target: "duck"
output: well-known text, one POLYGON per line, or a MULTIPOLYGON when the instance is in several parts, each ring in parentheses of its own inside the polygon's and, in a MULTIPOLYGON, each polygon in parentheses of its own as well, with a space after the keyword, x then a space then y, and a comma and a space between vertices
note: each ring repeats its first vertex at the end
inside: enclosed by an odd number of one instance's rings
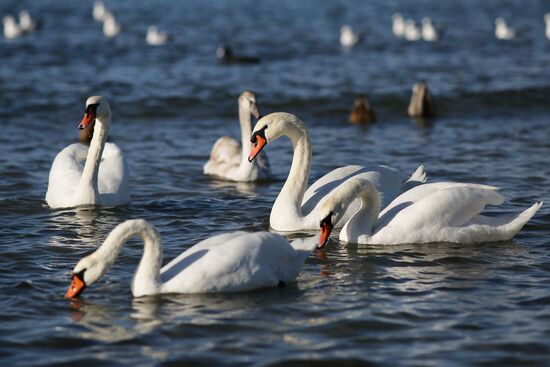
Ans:
POLYGON ((115 37, 120 33, 121 29, 120 25, 116 20, 114 14, 108 11, 106 11, 103 18, 103 31, 104 35, 108 38, 113 38, 115 37))
POLYGON ((107 7, 106 7, 102 1, 94 1, 93 6, 92 14, 95 21, 98 22, 103 22, 105 16, 108 11, 107 7))
POLYGON ((514 29, 509 27, 506 23, 506 22, 502 17, 498 17, 495 21, 495 37, 500 40, 510 40, 514 38, 515 38, 516 33, 514 29))
POLYGON ((405 22, 404 29, 404 36, 407 41, 416 41, 420 40, 422 36, 421 32, 416 26, 415 21, 411 19, 407 19, 405 22))
POLYGON ((111 111, 108 101, 100 96, 92 96, 87 99, 84 117, 78 128, 83 130, 93 124, 93 136, 89 146, 79 143, 71 144, 58 153, 52 164, 49 176, 48 188, 45 199, 50 208, 65 208, 86 205, 104 205, 113 206, 126 204, 129 200, 129 169, 121 149, 115 144, 106 142, 111 124, 111 111))
POLYGON ((318 247, 323 247, 327 242, 333 227, 332 223, 337 222, 344 213, 342 209, 348 203, 360 197, 361 206, 345 224, 340 232, 339 239, 344 242, 356 244, 377 244, 386 245, 441 242, 464 244, 479 244, 487 242, 504 241, 512 239, 542 206, 542 202, 538 202, 522 212, 511 215, 487 216, 481 214, 486 205, 501 205, 504 200, 497 187, 477 184, 446 182, 428 183, 417 186, 397 197, 381 212, 380 194, 373 183, 363 179, 352 179, 339 187, 334 195, 324 203, 319 212, 321 234, 318 247))
POLYGON ((257 104, 256 94, 251 91, 245 91, 238 98, 240 128, 241 128, 241 145, 234 138, 227 136, 220 137, 213 145, 209 159, 203 167, 203 173, 207 175, 211 175, 224 180, 239 182, 249 182, 266 179, 270 176, 270 165, 267 157, 264 152, 254 162, 249 162, 248 159, 252 146, 250 139, 252 132, 252 117, 259 119, 260 113, 257 104))
POLYGON ((16 21, 14 17, 10 15, 7 15, 3 17, 3 28, 4 38, 7 39, 15 39, 21 36, 23 32, 22 31, 16 21))
POLYGON ((416 118, 423 118, 430 119, 435 117, 436 115, 435 101, 430 92, 426 83, 422 81, 413 85, 411 97, 407 110, 408 116, 416 118))
POLYGON ((65 297, 69 299, 78 297, 84 289, 102 278, 115 262, 124 244, 130 239, 137 238, 143 240, 144 252, 131 282, 131 292, 134 298, 159 294, 224 293, 242 292, 271 287, 281 287, 295 281, 307 258, 316 247, 318 239, 314 237, 297 239, 290 244, 287 239, 279 234, 267 232, 249 232, 239 231, 215 235, 194 245, 162 267, 162 242, 159 234, 153 225, 142 219, 130 219, 116 226, 97 250, 78 261, 72 272, 72 278, 65 297))
MULTIPOLYGON (((308 130, 302 121, 295 115, 284 112, 275 112, 261 118, 254 127, 251 140, 253 145, 249 158, 250 162, 260 153, 265 146, 283 136, 287 136, 291 140, 294 151, 293 158, 289 174, 272 207, 269 221, 271 229, 281 232, 288 232, 302 230, 316 230, 318 226, 318 209, 330 195, 334 189, 353 177, 360 177, 370 180, 376 184, 378 190, 383 193, 384 203, 388 203, 400 193, 411 185, 422 184, 427 179, 423 166, 419 166, 410 178, 406 181, 406 175, 394 168, 383 166, 367 166, 351 165, 338 168, 326 174, 314 183, 307 189, 311 160, 311 145, 308 130)), ((337 222, 336 226, 343 226, 360 205, 359 200, 349 206, 341 220, 337 222)))
POLYGON ((170 39, 172 37, 166 32, 160 31, 157 26, 151 25, 150 27, 149 25, 146 35, 146 43, 153 46, 158 46, 166 44, 170 39))
POLYGON ((544 16, 545 26, 545 35, 548 40, 550 40, 550 13, 546 13, 544 16))
POLYGON ((216 55, 221 62, 225 64, 256 64, 260 62, 260 59, 256 57, 246 56, 236 56, 231 48, 225 46, 223 47, 218 47, 216 51, 216 55))
POLYGON ((395 37, 400 38, 404 37, 405 29, 405 24, 404 19, 400 13, 394 13, 392 16, 392 31, 395 37))
POLYGON ((429 42, 434 42, 438 40, 439 36, 437 31, 433 25, 431 20, 429 17, 425 17, 421 19, 422 26, 421 30, 422 38, 423 40, 429 42))
POLYGON ((357 44, 360 40, 361 39, 360 35, 353 31, 352 27, 349 25, 343 25, 340 29, 340 43, 342 47, 347 48, 351 48, 357 44))
POLYGON ((366 95, 360 95, 354 102, 350 113, 349 120, 350 123, 360 125, 366 125, 372 123, 376 121, 375 113, 366 95))

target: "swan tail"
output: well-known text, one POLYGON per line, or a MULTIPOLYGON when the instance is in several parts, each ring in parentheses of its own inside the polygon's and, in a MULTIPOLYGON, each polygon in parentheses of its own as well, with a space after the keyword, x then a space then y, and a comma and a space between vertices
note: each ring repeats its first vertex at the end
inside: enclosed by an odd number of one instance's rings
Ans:
POLYGON ((424 165, 420 165, 413 173, 410 177, 406 182, 415 182, 413 181, 421 182, 425 183, 427 181, 428 177, 424 167, 424 165))

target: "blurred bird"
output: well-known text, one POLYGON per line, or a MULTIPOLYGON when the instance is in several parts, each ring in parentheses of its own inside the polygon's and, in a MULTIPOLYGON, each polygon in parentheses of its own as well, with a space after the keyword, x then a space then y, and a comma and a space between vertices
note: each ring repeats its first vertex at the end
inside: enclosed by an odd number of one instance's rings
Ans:
POLYGON ((93 12, 92 10, 93 17, 96 22, 103 22, 105 16, 108 11, 106 7, 102 1, 95 1, 93 7, 93 12))
POLYGON ((38 29, 38 23, 34 22, 30 15, 30 13, 26 10, 22 10, 19 14, 19 27, 22 32, 24 32, 28 33, 33 32, 38 29))
POLYGON ((431 19, 428 17, 423 17, 421 23, 422 21, 422 27, 421 31, 422 33, 422 37, 424 41, 433 42, 438 40, 438 33, 434 26, 433 25, 431 19))
POLYGON ((412 93, 410 101, 407 112, 410 117, 421 118, 434 118, 436 114, 435 103, 433 98, 425 82, 418 82, 413 85, 412 93))
POLYGON ((351 26, 347 25, 343 25, 340 30, 340 43, 342 47, 349 48, 353 47, 356 44, 360 41, 360 35, 354 32, 351 26))
POLYGON ((354 101, 349 118, 349 122, 353 124, 364 125, 375 122, 376 120, 374 111, 366 95, 361 95, 354 101))
POLYGON ((502 40, 509 40, 514 38, 516 34, 515 30, 512 28, 508 27, 508 26, 505 21, 502 17, 498 17, 495 21, 495 35, 497 39, 502 40))
POLYGON ((147 32, 146 36, 146 40, 147 44, 154 46, 164 45, 165 44, 170 40, 171 36, 166 32, 161 31, 156 27, 158 26, 151 25, 153 26, 149 26, 147 32))
POLYGON ((545 14, 544 18, 546 25, 545 34, 547 39, 550 40, 550 13, 546 13, 548 14, 545 14))
POLYGON ((394 13, 392 16, 392 31, 395 36, 399 38, 403 37, 405 32, 405 26, 404 19, 400 13, 394 13))
POLYGON ((219 60, 223 63, 229 64, 234 63, 250 64, 255 63, 259 63, 260 59, 256 57, 244 56, 238 56, 234 55, 233 51, 228 47, 224 46, 225 47, 217 47, 216 54, 219 60))
POLYGON ((16 22, 14 17, 10 15, 8 15, 3 17, 3 23, 4 29, 3 27, 4 37, 7 39, 14 39, 19 37, 22 33, 22 32, 20 28, 16 22))
POLYGON ((107 11, 106 12, 103 19, 103 31, 104 35, 108 38, 112 38, 116 36, 120 33, 120 26, 117 22, 115 17, 111 12, 107 11))
POLYGON ((421 32, 416 26, 414 20, 410 19, 407 19, 404 26, 404 35, 406 40, 411 41, 417 41, 422 37, 421 32))

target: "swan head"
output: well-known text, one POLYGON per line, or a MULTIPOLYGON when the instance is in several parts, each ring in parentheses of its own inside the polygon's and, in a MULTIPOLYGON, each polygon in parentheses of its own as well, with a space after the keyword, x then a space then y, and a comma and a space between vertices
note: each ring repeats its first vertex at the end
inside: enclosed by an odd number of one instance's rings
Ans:
POLYGON ((397 21, 403 21, 403 18, 401 14, 399 13, 394 13, 392 16, 392 20, 397 21))
POLYGON ((276 140, 287 132, 286 130, 289 125, 293 125, 297 128, 305 131, 305 127, 298 117, 292 114, 283 112, 275 112, 260 118, 257 122, 255 126, 251 137, 251 141, 253 145, 248 159, 250 163, 269 142, 276 140))
POLYGON ((239 107, 248 110, 253 117, 257 119, 260 119, 261 115, 257 106, 256 98, 256 94, 254 92, 250 91, 244 91, 239 97, 238 101, 239 103, 239 107))
POLYGON ((343 25, 340 29, 340 33, 344 33, 351 34, 353 31, 351 27, 352 26, 347 25, 343 25))
POLYGON ((106 99, 100 96, 92 96, 87 99, 86 103, 86 107, 84 112, 84 116, 81 122, 78 127, 81 130, 85 129, 92 124, 98 119, 104 124, 109 124, 111 116, 111 112, 109 104, 106 99))
POLYGON ((421 23, 424 24, 431 24, 431 18, 427 17, 423 17, 425 18, 422 18, 421 23))
POLYGON ((73 273, 70 285, 64 297, 67 298, 74 298, 81 294, 84 289, 102 277, 108 269, 110 265, 108 262, 102 261, 94 253, 80 260, 73 270, 73 273))
POLYGON ((505 22, 503 18, 502 17, 498 17, 495 19, 495 23, 496 25, 505 24, 505 22))

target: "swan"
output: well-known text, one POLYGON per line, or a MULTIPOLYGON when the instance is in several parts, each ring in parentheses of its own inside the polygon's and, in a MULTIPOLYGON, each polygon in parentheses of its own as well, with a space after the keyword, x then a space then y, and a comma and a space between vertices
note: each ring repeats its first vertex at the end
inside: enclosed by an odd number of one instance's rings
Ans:
POLYGON ((282 236, 274 233, 264 232, 249 233, 241 231, 216 235, 200 242, 185 251, 161 268, 162 260, 162 241, 154 226, 141 219, 126 220, 113 229, 99 248, 90 255, 81 259, 74 268, 72 279, 65 298, 77 297, 85 288, 101 278, 115 262, 122 247, 128 240, 137 237, 143 240, 144 252, 132 280, 131 291, 134 297, 170 293, 198 293, 235 292, 248 291, 260 288, 279 286, 295 281, 308 256, 316 247, 317 237, 295 240, 291 244, 282 236))
POLYGON ((426 83, 424 82, 418 82, 413 85, 411 97, 407 110, 407 114, 411 117, 420 118, 434 118, 436 115, 436 111, 435 102, 433 97, 430 92, 426 83))
POLYGON ((546 13, 544 16, 545 26, 545 35, 548 40, 550 40, 550 13, 546 13))
POLYGON ((500 40, 509 40, 514 38, 515 36, 515 30, 512 28, 508 27, 505 20, 501 17, 497 17, 495 21, 495 37, 500 40))
POLYGON ((250 163, 248 157, 252 147, 250 139, 252 132, 251 120, 254 116, 257 120, 261 117, 256 102, 256 93, 249 91, 245 91, 238 97, 239 116, 241 131, 241 147, 235 139, 228 136, 221 137, 214 144, 208 161, 203 167, 203 174, 212 175, 227 180, 241 182, 249 182, 267 178, 270 174, 270 169, 268 160, 266 155, 262 154, 257 161, 250 163))
POLYGON ((392 31, 394 35, 395 36, 399 38, 403 37, 405 32, 405 24, 404 19, 400 13, 394 13, 392 16, 392 31))
POLYGON ((146 35, 146 43, 153 46, 157 46, 166 44, 169 40, 170 39, 170 35, 166 32, 160 31, 157 26, 151 25, 153 26, 149 26, 146 35))
POLYGON ((14 17, 10 15, 8 15, 3 17, 3 29, 4 37, 7 39, 14 39, 19 37, 22 33, 22 31, 16 21, 14 17))
POLYGON ((346 223, 340 233, 340 240, 351 243, 362 244, 392 244, 415 243, 446 242, 468 244, 508 240, 518 233, 521 229, 541 207, 542 202, 536 203, 521 213, 515 215, 491 217, 480 214, 486 205, 500 205, 504 200, 503 196, 497 192, 498 188, 485 185, 447 182, 429 183, 415 187, 399 196, 381 212, 380 198, 376 188, 369 180, 353 179, 340 186, 331 198, 325 202, 319 212, 321 232, 319 247, 326 243, 332 229, 332 222, 338 222, 343 213, 342 207, 359 197, 362 203, 361 207, 346 223))
POLYGON ((116 144, 106 142, 111 122, 111 111, 107 100, 100 96, 92 96, 87 99, 84 118, 79 126, 81 130, 94 123, 93 136, 89 147, 81 143, 72 144, 65 148, 57 155, 52 164, 46 196, 46 202, 52 208, 72 207, 82 205, 121 205, 129 202, 129 177, 128 168, 120 148, 116 144), (80 163, 85 159, 85 164, 80 163))
POLYGON ((33 32, 38 29, 38 24, 31 18, 30 14, 27 10, 23 10, 19 12, 19 27, 22 32, 27 33, 33 32))
POLYGON ((416 27, 415 22, 415 21, 411 19, 407 19, 404 26, 404 36, 406 40, 411 41, 418 41, 421 37, 421 31, 416 27))
POLYGON ((353 124, 363 125, 367 125, 376 121, 375 112, 366 95, 361 95, 353 103, 349 118, 349 122, 353 124))
POLYGON ((106 7, 102 1, 94 1, 92 14, 95 21, 97 22, 101 22, 103 21, 105 16, 108 11, 106 7))
POLYGON ((104 35, 108 38, 112 38, 116 36, 120 33, 121 28, 119 24, 117 22, 115 16, 111 12, 107 11, 106 11, 103 18, 103 31, 104 35))
POLYGON ((350 25, 343 25, 340 30, 340 42, 341 46, 346 48, 350 48, 357 44, 360 40, 360 38, 359 34, 355 33, 350 25))
POLYGON ((437 31, 433 25, 431 19, 428 17, 426 17, 421 19, 422 26, 421 31, 423 40, 428 42, 432 42, 437 41, 439 37, 437 31))
MULTIPOLYGON (((353 177, 361 177, 375 182, 378 189, 384 196, 384 202, 388 203, 396 197, 403 188, 426 181, 426 175, 421 165, 403 186, 404 175, 396 169, 384 166, 365 167, 357 165, 352 165, 338 168, 328 173, 318 180, 306 190, 310 170, 311 154, 311 147, 309 134, 304 124, 297 116, 282 112, 276 112, 263 117, 258 121, 254 129, 251 140, 254 144, 248 160, 253 160, 265 145, 284 135, 289 137, 292 143, 294 151, 292 163, 288 177, 272 208, 270 216, 270 227, 277 231, 294 231, 307 229, 314 230, 318 228, 318 212, 319 208, 334 189, 353 177)), ((351 216, 361 204, 358 200, 347 209, 346 214, 335 224, 341 227, 351 216)))

